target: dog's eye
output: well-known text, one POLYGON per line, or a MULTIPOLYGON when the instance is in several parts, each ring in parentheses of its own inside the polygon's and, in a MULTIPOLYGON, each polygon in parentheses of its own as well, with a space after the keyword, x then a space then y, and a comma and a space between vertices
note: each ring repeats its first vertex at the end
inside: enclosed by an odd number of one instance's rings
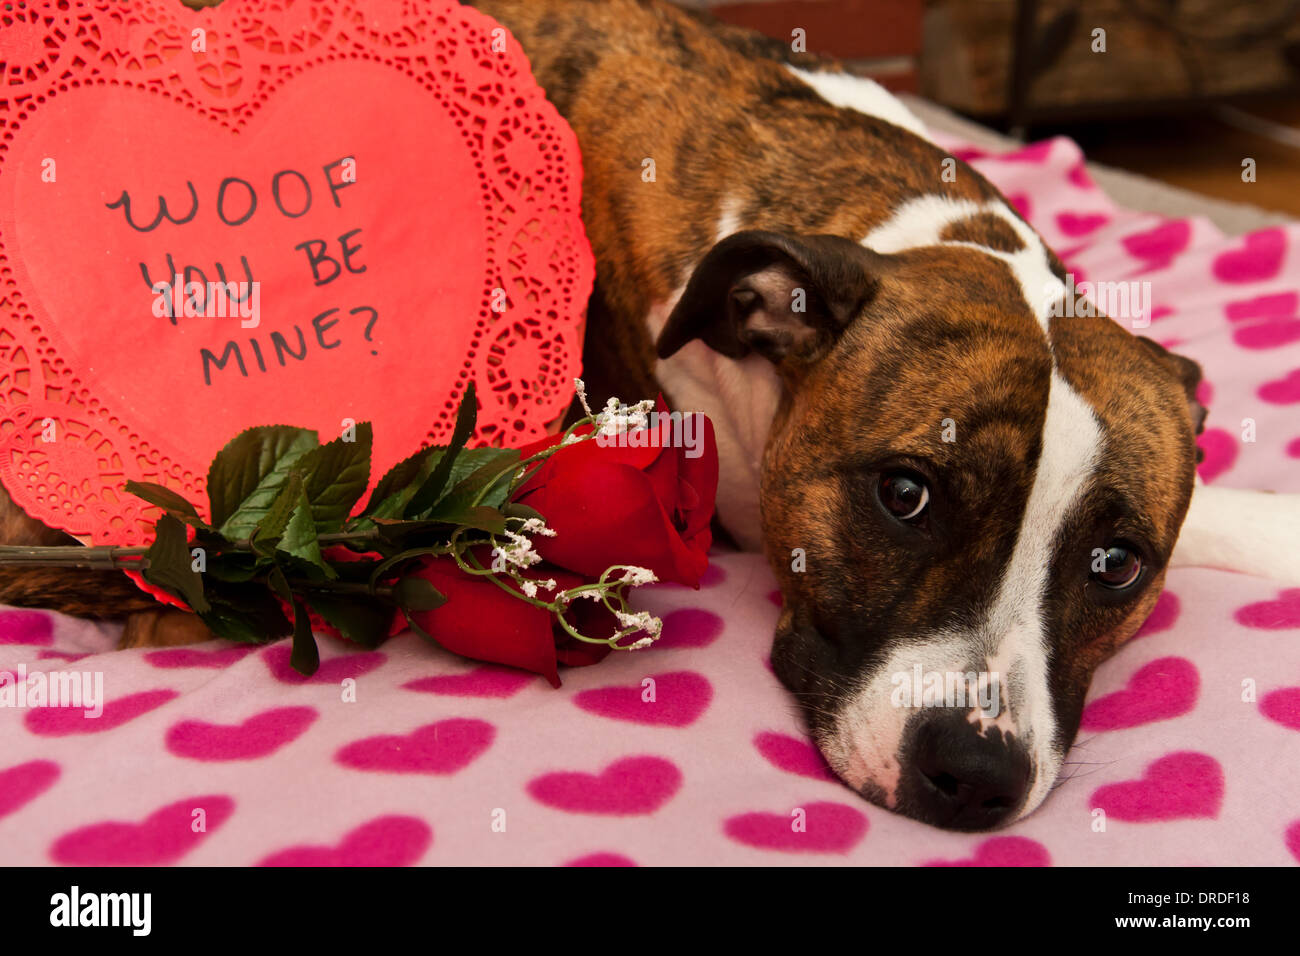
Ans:
POLYGON ((1111 542, 1100 557, 1102 566, 1100 570, 1094 570, 1092 577, 1109 589, 1119 590, 1129 587, 1137 581, 1142 571, 1142 563, 1140 555, 1134 547, 1123 541, 1111 542))
POLYGON ((896 471, 883 475, 879 487, 880 501, 888 511, 901 521, 916 521, 923 516, 930 500, 929 488, 922 477, 910 472, 896 471))

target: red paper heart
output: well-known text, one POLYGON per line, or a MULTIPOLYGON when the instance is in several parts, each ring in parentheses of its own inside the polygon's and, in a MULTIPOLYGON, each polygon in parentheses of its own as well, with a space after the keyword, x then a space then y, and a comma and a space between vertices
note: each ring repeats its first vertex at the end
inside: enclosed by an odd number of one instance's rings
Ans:
MULTIPOLYGON (((421 444, 449 434, 458 398, 471 379, 479 385, 479 441, 514 444, 538 437, 566 408, 579 367, 583 313, 594 269, 579 217, 581 171, 575 137, 534 83, 519 45, 490 18, 446 0, 386 4, 257 0, 200 11, 142 2, 90 5, 74 22, 53 3, 28 3, 5 56, 10 106, 0 147, 0 318, 7 335, 0 339, 0 479, 24 510, 45 522, 99 543, 136 544, 150 537, 149 508, 120 490, 127 479, 162 482, 200 501, 208 462, 228 438, 249 425, 287 423, 317 428, 326 441, 340 434, 346 419, 376 423, 373 479, 421 444), (151 286, 179 274, 189 282, 250 282, 236 293, 251 311, 229 317, 172 316, 151 286)), ((212 300, 229 310, 238 304, 219 292, 212 300)))

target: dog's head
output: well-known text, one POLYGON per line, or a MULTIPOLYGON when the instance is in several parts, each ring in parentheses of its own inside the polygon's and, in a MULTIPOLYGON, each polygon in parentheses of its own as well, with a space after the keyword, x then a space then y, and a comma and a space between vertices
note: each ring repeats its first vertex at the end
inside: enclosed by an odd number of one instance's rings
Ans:
POLYGON ((875 802, 933 824, 962 829, 989 829, 1025 815, 1047 796, 1076 733, 1094 668, 1139 628, 1156 602, 1192 489, 1201 410, 1193 397, 1200 370, 1104 317, 1054 316, 1066 291, 1058 263, 1037 246, 1046 281, 1017 257, 950 241, 884 255, 844 238, 749 231, 722 240, 698 265, 659 338, 661 357, 698 338, 727 357, 760 354, 774 363, 786 387, 766 448, 762 477, 763 541, 785 598, 771 658, 777 675, 796 695, 822 752, 845 782, 875 802))

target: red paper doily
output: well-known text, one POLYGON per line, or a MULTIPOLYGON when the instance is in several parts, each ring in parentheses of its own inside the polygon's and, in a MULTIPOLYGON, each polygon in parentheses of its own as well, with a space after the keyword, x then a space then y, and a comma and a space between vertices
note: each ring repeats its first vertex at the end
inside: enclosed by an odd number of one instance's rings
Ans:
POLYGON ((339 435, 345 418, 375 421, 374 480, 420 444, 446 438, 465 384, 477 382, 480 443, 516 445, 539 437, 567 406, 580 364, 583 317, 595 270, 580 219, 581 170, 576 139, 535 83, 520 47, 499 24, 467 6, 435 0, 244 0, 194 12, 174 0, 8 3, 0 11, 0 482, 30 515, 94 543, 139 544, 150 538, 149 507, 119 489, 129 479, 160 482, 202 502, 207 463, 224 442, 244 427, 282 422, 318 428, 324 441, 339 435), (154 315, 157 299, 148 286, 171 270, 197 282, 250 279, 260 284, 260 318, 154 315))

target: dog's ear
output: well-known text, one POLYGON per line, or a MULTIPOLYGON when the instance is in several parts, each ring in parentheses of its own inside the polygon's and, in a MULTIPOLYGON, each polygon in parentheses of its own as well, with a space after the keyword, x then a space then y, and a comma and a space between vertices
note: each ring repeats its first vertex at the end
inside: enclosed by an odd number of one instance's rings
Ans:
POLYGON ((752 229, 734 234, 716 244, 696 268, 659 337, 656 352, 665 359, 697 337, 720 354, 736 359, 755 352, 774 362, 809 362, 821 355, 876 294, 884 258, 848 239, 829 235, 800 236, 752 229))
MULTIPOLYGON (((1202 379, 1202 370, 1198 363, 1183 356, 1171 352, 1155 341, 1138 335, 1137 340, 1161 361, 1181 384, 1186 397, 1195 434, 1202 434, 1208 411, 1197 398, 1197 391, 1202 379)), ((1200 462, 1204 454, 1198 447, 1196 461, 1200 462)))

